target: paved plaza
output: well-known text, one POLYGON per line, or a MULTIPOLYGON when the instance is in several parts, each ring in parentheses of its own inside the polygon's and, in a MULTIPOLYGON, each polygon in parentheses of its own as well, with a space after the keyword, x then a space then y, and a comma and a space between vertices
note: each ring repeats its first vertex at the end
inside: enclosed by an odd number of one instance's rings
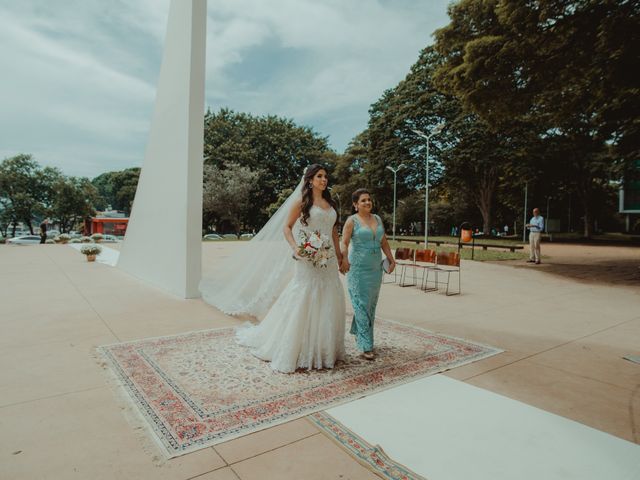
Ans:
MULTIPOLYGON (((157 290, 117 269, 98 263, 89 263, 74 249, 60 245, 17 247, 1 245, 0 260, 0 479, 155 479, 247 480, 268 478, 317 479, 331 478, 378 479, 304 418, 167 461, 111 383, 105 365, 94 350, 101 345, 204 329, 239 325, 243 320, 225 316, 200 300, 182 300, 157 290)), ((463 262, 462 295, 450 297, 389 284, 383 285, 378 311, 380 317, 501 348, 506 352, 447 372, 443 375, 561 416, 634 443, 640 443, 640 365, 622 359, 626 355, 640 355, 640 284, 637 280, 639 249, 543 245, 543 265, 463 262)), ((203 243, 204 271, 215 272, 216 261, 243 245, 239 242, 203 243)))

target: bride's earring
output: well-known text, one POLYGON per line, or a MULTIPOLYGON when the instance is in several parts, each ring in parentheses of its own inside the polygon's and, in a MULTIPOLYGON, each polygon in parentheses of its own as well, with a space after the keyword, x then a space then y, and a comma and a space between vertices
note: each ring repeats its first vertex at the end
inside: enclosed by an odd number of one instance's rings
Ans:
POLYGON ((313 188, 313 184, 311 183, 309 183, 308 188, 311 189, 313 188))

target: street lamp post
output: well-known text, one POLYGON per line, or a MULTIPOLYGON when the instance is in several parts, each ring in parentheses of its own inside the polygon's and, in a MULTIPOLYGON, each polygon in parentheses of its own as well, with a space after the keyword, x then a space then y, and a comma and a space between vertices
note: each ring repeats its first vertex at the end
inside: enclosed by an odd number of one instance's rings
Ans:
POLYGON ((523 225, 523 238, 522 240, 524 244, 526 241, 526 226, 527 222, 528 196, 528 182, 525 182, 524 201, 523 225))
POLYGON ((389 166, 385 167, 389 170, 393 172, 394 178, 393 201, 393 210, 392 231, 392 240, 396 241, 396 193, 397 177, 397 173, 400 169, 404 168, 404 164, 400 164, 397 168, 393 168, 389 166))
POLYGON ((550 201, 552 198, 550 195, 547 199, 546 218, 546 219, 544 223, 545 229, 545 233, 548 234, 548 226, 549 218, 550 201))
POLYGON ((425 233, 424 240, 425 248, 427 248, 428 240, 428 212, 429 190, 429 141, 431 137, 441 132, 444 127, 444 123, 441 123, 432 128, 429 135, 428 135, 421 131, 416 129, 411 130, 418 135, 426 140, 426 148, 425 175, 425 233))
POLYGON ((336 197, 338 201, 338 225, 341 225, 341 201, 339 193, 333 191, 332 187, 329 187, 329 191, 331 191, 336 197))

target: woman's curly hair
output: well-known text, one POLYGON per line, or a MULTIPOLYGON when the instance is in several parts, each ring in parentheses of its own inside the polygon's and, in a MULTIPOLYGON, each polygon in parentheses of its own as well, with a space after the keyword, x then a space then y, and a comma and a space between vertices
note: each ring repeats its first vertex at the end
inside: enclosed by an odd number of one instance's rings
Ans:
MULTIPOLYGON (((301 223, 306 226, 307 225, 307 221, 310 215, 310 210, 313 205, 313 198, 311 185, 314 177, 321 170, 327 172, 327 168, 319 164, 312 164, 306 168, 303 179, 302 198, 302 214, 301 223)), ((332 198, 328 187, 322 192, 322 196, 335 210, 336 204, 332 198)))

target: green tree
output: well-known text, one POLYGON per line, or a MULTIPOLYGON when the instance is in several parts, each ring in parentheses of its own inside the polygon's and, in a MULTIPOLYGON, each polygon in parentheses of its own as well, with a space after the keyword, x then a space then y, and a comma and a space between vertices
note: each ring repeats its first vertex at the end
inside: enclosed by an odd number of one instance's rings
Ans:
POLYGON ((67 232, 84 219, 95 214, 95 210, 94 205, 98 202, 99 198, 98 192, 95 186, 86 178, 66 177, 62 176, 53 184, 53 201, 49 211, 51 216, 58 221, 62 232, 67 232))
POLYGON ((119 171, 106 172, 93 179, 92 183, 96 188, 99 194, 99 198, 96 204, 96 208, 101 209, 105 209, 109 206, 116 210, 123 211, 128 215, 130 214, 138 183, 141 168, 135 167, 119 171))
MULTIPOLYGON (((466 110, 454 95, 443 93, 435 83, 434 75, 444 58, 431 47, 426 47, 422 52, 405 79, 394 88, 387 91, 371 108, 368 128, 360 137, 360 141, 347 150, 344 161, 357 157, 360 165, 358 169, 362 182, 372 189, 384 212, 388 215, 392 209, 393 176, 384 168, 402 163, 407 167, 398 175, 398 196, 400 200, 419 194, 424 195, 425 181, 426 141, 412 130, 416 129, 428 134, 435 125, 443 123, 447 126, 430 140, 429 161, 431 196, 431 202, 446 204, 449 198, 466 205, 456 205, 449 210, 442 208, 439 228, 443 229, 445 222, 459 223, 462 219, 452 219, 449 212, 464 212, 467 204, 475 205, 481 214, 484 230, 490 230, 499 187, 510 178, 509 172, 521 169, 525 161, 523 154, 523 142, 513 135, 495 133, 475 114, 466 110)), ((531 139, 531 132, 518 131, 523 138, 531 139)), ((424 204, 421 209, 424 222, 424 204)))
POLYGON ((205 165, 204 169, 203 190, 203 224, 206 229, 215 223, 222 227, 223 231, 225 226, 232 228, 239 236, 243 228, 248 228, 248 222, 257 206, 253 200, 257 181, 261 177, 262 171, 255 171, 231 162, 225 169, 210 165, 205 165))
POLYGON ((545 153, 537 163, 541 166, 550 159, 555 160, 551 169, 544 169, 545 181, 580 198, 584 219, 584 235, 590 236, 594 217, 598 213, 592 200, 604 194, 611 178, 618 178, 638 156, 640 143, 640 122, 636 119, 640 106, 640 91, 635 73, 640 67, 637 47, 640 34, 640 4, 634 1, 542 0, 531 2, 516 2, 505 0, 464 0, 449 6, 450 24, 436 32, 436 48, 445 60, 436 71, 437 84, 442 90, 459 98, 465 108, 477 114, 491 131, 510 134, 526 125, 539 132, 539 142, 545 145, 545 153))
POLYGON ((268 220, 268 207, 276 202, 283 190, 294 188, 300 180, 305 167, 313 163, 327 164, 329 170, 333 170, 336 157, 334 152, 329 149, 326 138, 320 136, 310 128, 296 125, 293 121, 273 116, 258 117, 225 109, 221 109, 218 113, 207 112, 205 116, 204 149, 205 165, 217 167, 220 171, 229 170, 231 165, 245 167, 249 170, 261 174, 255 179, 252 197, 254 207, 247 214, 246 223, 247 227, 258 229, 268 220))
POLYGON ((29 155, 22 154, 4 159, 0 164, 0 202, 4 218, 13 225, 12 235, 14 236, 17 222, 23 222, 33 235, 33 226, 32 222, 35 216, 45 216, 52 199, 53 184, 61 175, 60 170, 50 167, 43 168, 29 155))

